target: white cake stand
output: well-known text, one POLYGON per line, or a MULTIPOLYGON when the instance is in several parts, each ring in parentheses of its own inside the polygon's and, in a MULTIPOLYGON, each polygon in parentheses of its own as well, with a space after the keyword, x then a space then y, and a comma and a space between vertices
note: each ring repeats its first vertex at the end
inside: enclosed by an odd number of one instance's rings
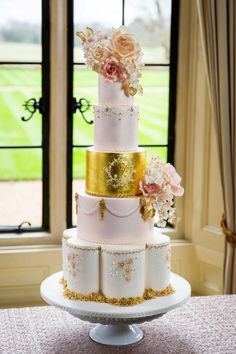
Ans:
POLYGON ((109 304, 101 303, 70 300, 63 296, 63 288, 59 281, 63 275, 61 271, 50 276, 43 281, 40 289, 42 298, 49 304, 57 307, 68 312, 72 315, 82 320, 100 324, 91 329, 89 335, 94 341, 102 344, 113 345, 126 345, 135 343, 139 341, 143 338, 143 331, 134 324, 152 320, 161 316, 167 312, 185 303, 191 294, 191 288, 188 282, 183 278, 171 272, 171 284, 175 290, 174 294, 145 301, 138 305, 126 307, 114 306, 109 304))

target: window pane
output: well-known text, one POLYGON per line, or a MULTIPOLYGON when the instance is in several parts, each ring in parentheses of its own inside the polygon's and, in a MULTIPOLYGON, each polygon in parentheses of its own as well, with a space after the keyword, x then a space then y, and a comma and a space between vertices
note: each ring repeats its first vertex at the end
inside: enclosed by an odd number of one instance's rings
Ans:
MULTIPOLYGON (((87 120, 93 120, 93 104, 97 103, 97 99, 98 91, 97 85, 98 77, 96 73, 89 69, 84 66, 74 66, 74 98, 75 96, 78 102, 81 97, 87 99, 90 103, 92 105, 88 111, 84 114, 87 120)), ((77 109, 77 113, 73 117, 73 144, 78 145, 89 144, 93 144, 93 124, 87 124, 82 117, 80 112, 77 109)))
POLYGON ((167 162, 167 147, 147 147, 149 148, 145 148, 147 153, 147 157, 146 164, 149 164, 150 160, 152 155, 157 154, 163 159, 163 161, 167 162))
MULTIPOLYGON (((122 22, 122 0, 114 0, 110 1, 106 0, 85 0, 87 1, 79 0, 74 0, 74 23, 75 31, 79 31, 84 30, 88 26, 94 29, 99 30, 103 30, 107 32, 111 31, 112 26, 116 28, 120 26, 122 22)), ((74 40, 75 49, 74 52, 74 62, 84 62, 83 54, 82 50, 81 41, 75 35, 74 40)))
POLYGON ((42 56, 41 51, 41 25, 42 19, 41 0, 21 0, 20 2, 17 0, 1 0, 0 3, 0 61, 41 61, 42 56))
POLYGON ((86 161, 86 152, 85 148, 74 148, 73 151, 73 179, 83 179, 85 178, 85 174, 86 166, 85 167, 86 161))
POLYGON ((128 28, 129 32, 134 34, 141 44, 144 54, 144 59, 145 63, 168 63, 170 55, 170 33, 171 11, 171 0, 144 0, 125 0, 125 24, 128 28))
POLYGON ((168 138, 168 117, 169 95, 169 69, 165 68, 149 68, 142 70, 142 75, 141 82, 144 89, 144 92, 142 96, 138 95, 135 96, 135 104, 139 106, 140 113, 139 128, 139 144, 167 144, 168 138))
POLYGON ((0 226, 14 226, 18 225, 23 221, 29 221, 34 226, 42 226, 42 149, 0 149, 0 196, 1 194, 0 203, 0 226))
POLYGON ((28 99, 33 97, 38 100, 41 95, 41 66, 0 66, 0 145, 40 145, 41 143, 42 126, 41 115, 38 111, 34 114, 33 118, 26 122, 21 121, 21 117, 23 116, 27 118, 30 115, 29 112, 25 111, 22 105, 28 99))

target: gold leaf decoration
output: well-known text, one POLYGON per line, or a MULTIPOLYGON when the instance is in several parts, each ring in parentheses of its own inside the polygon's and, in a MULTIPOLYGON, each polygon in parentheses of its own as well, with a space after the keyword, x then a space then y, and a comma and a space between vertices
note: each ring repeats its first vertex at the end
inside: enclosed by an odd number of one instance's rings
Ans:
POLYGON ((80 32, 76 32, 76 35, 80 38, 82 42, 86 42, 87 40, 87 38, 85 34, 83 33, 85 32, 78 31, 80 32))
POLYGON ((147 198, 143 197, 141 197, 140 200, 140 212, 144 221, 146 221, 148 219, 152 219, 155 215, 156 211, 154 207, 153 202, 152 200, 148 200, 147 198))
POLYGON ((100 220, 103 220, 104 219, 104 215, 106 208, 105 200, 103 199, 102 198, 99 202, 99 208, 100 220))
POLYGON ((79 197, 78 193, 75 193, 74 198, 75 198, 76 208, 76 214, 78 214, 78 201, 79 197))

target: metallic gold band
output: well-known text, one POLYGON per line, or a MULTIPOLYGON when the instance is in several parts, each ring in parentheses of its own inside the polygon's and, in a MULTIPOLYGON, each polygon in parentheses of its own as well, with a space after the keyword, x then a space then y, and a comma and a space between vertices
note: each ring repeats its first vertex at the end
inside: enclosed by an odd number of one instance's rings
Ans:
POLYGON ((140 149, 136 152, 126 153, 118 153, 100 152, 96 151, 92 148, 87 148, 86 153, 86 192, 92 195, 112 197, 126 197, 138 195, 140 194, 139 185, 139 181, 142 179, 146 164, 146 153, 144 149, 140 149))

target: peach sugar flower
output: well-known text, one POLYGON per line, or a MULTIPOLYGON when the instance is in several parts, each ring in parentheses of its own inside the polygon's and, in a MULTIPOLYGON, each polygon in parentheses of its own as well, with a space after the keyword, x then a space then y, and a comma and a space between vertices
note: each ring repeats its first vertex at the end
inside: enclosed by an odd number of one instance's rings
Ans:
POLYGON ((112 37, 112 42, 115 52, 122 57, 130 57, 131 59, 136 57, 141 51, 140 45, 137 43, 131 35, 127 33, 126 28, 122 25, 119 29, 115 30, 113 28, 112 37))

